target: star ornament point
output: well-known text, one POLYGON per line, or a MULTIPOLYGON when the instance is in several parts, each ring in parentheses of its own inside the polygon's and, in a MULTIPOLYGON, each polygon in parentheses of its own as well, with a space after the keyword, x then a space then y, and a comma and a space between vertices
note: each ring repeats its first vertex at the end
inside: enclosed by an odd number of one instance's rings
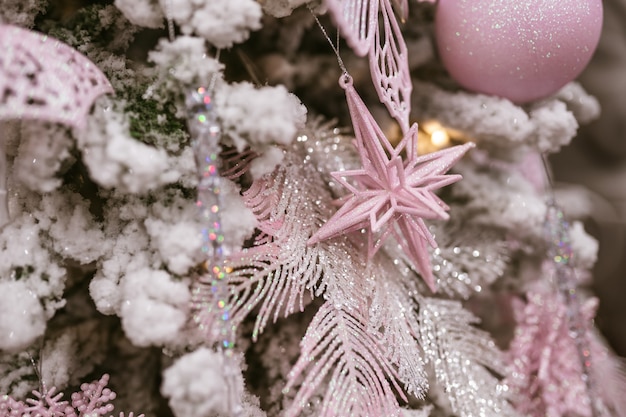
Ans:
POLYGON ((331 173, 333 177, 351 192, 340 208, 309 240, 310 244, 362 229, 368 229, 368 254, 371 258, 390 235, 394 236, 422 276, 429 288, 434 292, 436 288, 429 259, 428 246, 437 246, 423 219, 448 219, 448 207, 433 191, 462 179, 460 175, 450 175, 444 174, 475 144, 469 143, 418 156, 416 151, 417 125, 410 127, 397 147, 393 147, 354 90, 350 86, 345 90, 354 127, 357 149, 361 157, 362 169, 331 173))

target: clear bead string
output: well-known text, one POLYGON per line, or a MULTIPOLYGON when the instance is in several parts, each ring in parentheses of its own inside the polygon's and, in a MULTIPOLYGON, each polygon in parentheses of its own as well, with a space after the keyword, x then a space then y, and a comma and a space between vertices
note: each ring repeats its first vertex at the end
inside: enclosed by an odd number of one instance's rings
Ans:
POLYGON ((220 140, 222 132, 213 100, 213 93, 216 80, 214 75, 207 87, 201 86, 190 91, 185 101, 188 111, 188 126, 191 134, 198 179, 196 204, 202 224, 201 234, 202 244, 201 249, 205 258, 203 268, 205 272, 198 280, 198 286, 209 286, 209 297, 202 302, 205 313, 213 317, 210 321, 207 335, 209 342, 217 344, 217 350, 224 354, 222 368, 227 388, 229 410, 230 416, 239 416, 241 411, 238 383, 238 369, 233 360, 233 351, 235 335, 235 329, 230 320, 228 278, 229 270, 224 254, 224 234, 222 226, 221 212, 223 207, 221 193, 223 179, 220 174, 219 157, 221 150, 220 140))
POLYGON ((349 75, 348 71, 340 54, 339 48, 340 46, 340 36, 339 29, 337 29, 337 33, 336 46, 332 41, 328 33, 311 7, 312 6, 308 6, 309 10, 313 17, 315 21, 337 58, 338 64, 344 75, 349 75))
POLYGON ((199 278, 199 285, 210 285, 210 296, 205 305, 206 313, 215 317, 207 335, 210 341, 217 344, 217 349, 224 354, 223 371, 227 387, 229 410, 231 416, 240 416, 241 408, 239 401, 240 397, 237 387, 237 368, 233 362, 234 328, 230 321, 228 279, 229 272, 224 255, 224 236, 221 215, 222 205, 221 190, 223 181, 220 175, 219 164, 221 129, 213 101, 212 94, 215 78, 214 76, 208 88, 201 86, 188 93, 186 103, 189 113, 188 125, 191 135, 198 177, 197 196, 196 203, 202 223, 202 251, 206 260, 204 264, 205 275, 199 278))
POLYGON ((175 39, 175 31, 174 24, 173 20, 171 16, 171 6, 172 8, 171 0, 166 0, 165 5, 165 9, 164 11, 166 19, 167 24, 168 36, 170 42, 173 42, 175 39))
POLYGON ((592 417, 600 417, 605 415, 603 402, 595 392, 595 385, 592 373, 592 362, 590 344, 587 335, 589 325, 581 312, 581 301, 577 286, 576 270, 572 262, 573 254, 569 229, 569 223, 565 218, 563 211, 556 202, 552 186, 553 182, 548 167, 548 163, 544 156, 543 163, 548 183, 548 190, 549 196, 547 201, 546 214, 544 225, 546 238, 549 244, 548 255, 554 266, 554 284, 561 295, 566 307, 569 334, 575 345, 581 368, 581 377, 585 385, 592 417))
MULTIPOLYGON (((226 284, 226 269, 224 263, 224 236, 222 228, 221 211, 222 206, 221 193, 221 178, 218 165, 219 161, 221 130, 217 117, 211 95, 206 87, 198 87, 190 92, 186 102, 189 113, 188 125, 193 138, 192 142, 197 170, 198 179, 196 204, 202 224, 201 234, 202 242, 201 249, 206 259, 205 268, 210 277, 211 291, 217 301, 216 305, 221 311, 220 317, 225 323, 228 319, 226 284)), ((232 348, 232 342, 228 337, 226 329, 222 329, 220 335, 214 335, 223 339, 220 344, 223 348, 232 348)))
MULTIPOLYGON (((221 366, 226 388, 228 415, 235 417, 241 416, 242 409, 240 401, 242 393, 239 378, 239 368, 234 361, 233 354, 235 335, 235 329, 230 320, 228 280, 229 269, 224 254, 224 235, 222 227, 221 211, 223 206, 221 197, 222 179, 219 168, 221 148, 220 141, 222 132, 213 100, 217 74, 213 74, 207 86, 200 86, 188 92, 185 103, 188 111, 188 128, 192 138, 191 143, 194 153, 198 179, 196 205, 202 225, 201 232, 201 250, 204 256, 203 273, 197 280, 193 291, 196 298, 193 302, 196 307, 205 310, 200 314, 210 319, 206 320, 199 319, 198 327, 209 332, 205 335, 209 344, 216 345, 217 351, 223 353, 221 366), (206 285, 210 290, 205 293, 206 285)), ((171 0, 166 0, 165 7, 169 42, 175 41, 175 30, 171 12, 171 0)), ((214 59, 219 60, 221 50, 217 49, 214 59)))

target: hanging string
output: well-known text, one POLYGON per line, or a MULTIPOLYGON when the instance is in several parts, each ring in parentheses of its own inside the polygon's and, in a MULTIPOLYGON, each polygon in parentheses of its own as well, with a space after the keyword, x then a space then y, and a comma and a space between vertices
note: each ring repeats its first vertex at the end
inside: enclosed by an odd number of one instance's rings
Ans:
POLYGON ((326 30, 313 10, 309 4, 308 8, 322 32, 336 56, 339 66, 343 72, 344 76, 350 76, 347 69, 340 54, 339 49, 340 42, 339 41, 339 28, 337 31, 337 40, 335 45, 328 34, 326 30))
MULTIPOLYGON (((214 94, 216 82, 218 77, 218 73, 216 72, 212 74, 212 75, 208 85, 208 91, 210 95, 214 94)), ((219 62, 220 60, 221 52, 221 48, 218 48, 215 53, 214 58, 215 60, 219 62)))
POLYGON ((171 16, 171 0, 166 0, 165 3, 165 10, 164 10, 166 17, 168 33, 169 41, 172 42, 175 40, 175 30, 173 20, 171 16))
MULTIPOLYGON (((31 364, 38 379, 40 386, 40 393, 45 395, 47 391, 47 388, 42 376, 42 364, 40 360, 39 365, 37 363, 33 356, 29 353, 29 357, 31 364)), ((41 357, 41 349, 40 351, 40 359, 41 357)))

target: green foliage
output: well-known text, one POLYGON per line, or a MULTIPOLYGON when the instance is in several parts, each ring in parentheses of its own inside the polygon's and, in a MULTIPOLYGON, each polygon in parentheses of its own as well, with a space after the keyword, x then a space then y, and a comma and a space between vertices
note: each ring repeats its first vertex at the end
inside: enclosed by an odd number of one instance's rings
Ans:
POLYGON ((81 8, 68 20, 63 22, 48 20, 42 22, 40 29, 52 36, 66 43, 80 51, 88 55, 93 48, 97 47, 120 53, 126 50, 139 28, 133 25, 112 5, 100 5, 96 4, 81 8))
POLYGON ((181 150, 184 144, 188 143, 189 138, 184 121, 179 119, 175 116, 175 106, 171 103, 166 103, 162 104, 154 100, 148 98, 144 98, 145 88, 137 88, 128 92, 129 97, 126 105, 125 112, 129 116, 130 124, 130 134, 136 139, 148 144, 163 148, 171 152, 176 152, 181 150))

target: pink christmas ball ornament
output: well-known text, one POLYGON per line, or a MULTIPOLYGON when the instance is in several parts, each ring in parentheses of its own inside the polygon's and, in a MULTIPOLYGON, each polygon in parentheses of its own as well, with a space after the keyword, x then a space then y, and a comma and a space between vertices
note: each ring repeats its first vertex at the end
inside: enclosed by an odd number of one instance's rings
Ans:
POLYGON ((602 26, 602 4, 600 0, 439 0, 435 26, 438 49, 444 65, 452 77, 462 86, 474 92, 500 96, 517 103, 524 103, 549 96, 577 77, 589 62, 598 43, 602 26))

